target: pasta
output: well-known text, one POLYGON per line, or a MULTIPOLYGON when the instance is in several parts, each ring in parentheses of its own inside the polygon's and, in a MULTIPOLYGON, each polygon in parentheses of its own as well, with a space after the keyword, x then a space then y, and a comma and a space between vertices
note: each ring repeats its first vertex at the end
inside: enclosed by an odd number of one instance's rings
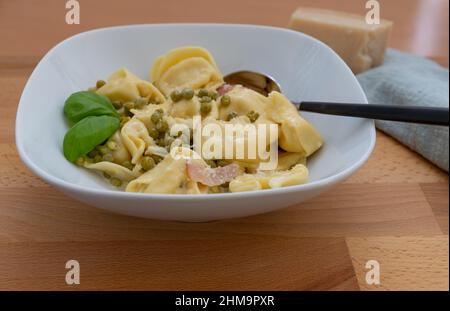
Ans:
POLYGON ((128 192, 195 195, 228 192, 252 191, 284 187, 306 183, 309 175, 306 165, 307 158, 321 148, 323 141, 318 131, 302 117, 286 97, 275 91, 265 96, 243 86, 225 84, 220 71, 212 55, 204 48, 188 46, 172 50, 156 59, 150 72, 150 81, 145 81, 124 68, 117 70, 105 81, 100 80, 89 92, 93 92, 110 103, 107 109, 114 109, 107 114, 118 119, 119 129, 113 128, 97 147, 87 153, 83 153, 76 162, 82 167, 101 173, 111 184, 128 192))
POLYGON ((172 156, 168 155, 153 169, 147 172, 129 183, 125 191, 133 192, 156 193, 170 193, 172 194, 180 192, 187 180, 187 176, 184 172, 186 168, 186 160, 182 159, 174 159, 172 156))
POLYGON ((85 166, 86 168, 96 170, 109 175, 109 176, 117 178, 124 181, 130 181, 140 176, 139 172, 135 170, 132 171, 125 167, 111 162, 104 161, 96 163, 86 163, 85 166))
POLYGON ((121 135, 123 143, 129 151, 132 157, 131 163, 134 164, 138 163, 144 152, 149 146, 155 144, 153 140, 149 135, 148 131, 143 122, 142 122, 137 118, 132 118, 129 122, 125 123, 121 131, 121 135))
POLYGON ((296 164, 292 169, 284 171, 278 171, 266 173, 251 174, 247 174, 239 176, 232 181, 229 186, 231 192, 238 192, 259 190, 262 189, 277 188, 299 184, 306 183, 308 176, 308 171, 306 167, 302 164, 296 164))
POLYGON ((280 125, 280 129, 279 144, 282 149, 292 152, 298 152, 302 153, 306 156, 310 156, 322 146, 323 142, 319 133, 314 128, 314 127, 301 117, 294 106, 281 94, 277 92, 271 92, 268 103, 267 112, 271 119, 280 125))
POLYGON ((210 83, 218 83, 222 82, 221 74, 211 54, 205 49, 198 47, 185 47, 176 49, 170 51, 156 60, 150 74, 151 81, 167 96, 173 89, 181 87, 201 88, 210 83))
POLYGON ((116 131, 114 135, 110 138, 110 141, 115 143, 116 147, 112 151, 111 149, 111 154, 114 162, 118 164, 120 164, 126 161, 130 161, 132 159, 128 150, 125 146, 123 142, 122 137, 120 133, 120 131, 116 131))
POLYGON ((164 97, 158 89, 152 84, 147 81, 142 80, 124 68, 118 70, 110 76, 105 85, 98 89, 97 93, 107 96, 112 101, 118 100, 127 101, 134 100, 140 97, 147 97, 157 101, 164 101, 164 97))

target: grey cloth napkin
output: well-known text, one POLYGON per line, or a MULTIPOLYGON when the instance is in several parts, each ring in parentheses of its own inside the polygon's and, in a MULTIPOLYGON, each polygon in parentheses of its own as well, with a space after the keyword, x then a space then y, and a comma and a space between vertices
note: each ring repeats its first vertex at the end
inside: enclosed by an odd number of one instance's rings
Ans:
MULTIPOLYGON (((386 54, 385 61, 383 65, 360 74, 357 77, 367 96, 369 103, 374 104, 403 105, 439 107, 449 107, 449 71, 431 60, 389 49, 386 54)), ((376 126, 384 132, 392 136, 413 150, 417 152, 444 170, 449 171, 449 127, 422 125, 388 121, 376 121, 376 126)))

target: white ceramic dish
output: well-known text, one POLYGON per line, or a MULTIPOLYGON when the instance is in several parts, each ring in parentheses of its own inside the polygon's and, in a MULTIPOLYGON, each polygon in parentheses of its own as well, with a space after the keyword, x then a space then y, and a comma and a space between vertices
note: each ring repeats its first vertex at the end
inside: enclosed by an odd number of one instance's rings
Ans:
POLYGON ((173 48, 186 45, 197 45, 207 48, 215 58, 223 74, 244 69, 263 72, 272 76, 281 84, 284 93, 292 100, 310 100, 367 103, 366 98, 354 75, 341 59, 327 46, 308 36, 289 30, 262 26, 211 24, 161 24, 115 27, 85 32, 65 40, 49 51, 34 70, 23 92, 18 109, 16 123, 16 143, 21 159, 36 174, 46 181, 79 201, 114 212, 148 218, 187 221, 203 221, 246 216, 272 211, 310 199, 327 190, 355 172, 368 158, 375 144, 375 133, 373 121, 360 119, 306 113, 302 114, 323 134, 325 145, 309 162, 310 183, 303 185, 254 192, 205 195, 155 195, 119 192, 95 174, 70 163, 64 158, 62 151, 62 141, 67 128, 63 114, 63 104, 68 95, 76 91, 85 89, 98 79, 104 78, 123 65, 146 80, 154 58, 173 48))

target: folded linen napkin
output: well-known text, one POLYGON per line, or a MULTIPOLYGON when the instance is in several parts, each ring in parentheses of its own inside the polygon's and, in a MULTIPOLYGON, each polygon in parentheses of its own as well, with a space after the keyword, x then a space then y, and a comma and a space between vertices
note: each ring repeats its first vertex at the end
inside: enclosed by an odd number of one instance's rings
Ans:
MULTIPOLYGON (((449 107, 449 71, 431 60, 389 49, 386 54, 385 61, 383 65, 360 74, 357 77, 367 96, 369 103, 374 104, 402 105, 438 107, 449 107)), ((399 122, 385 121, 376 121, 376 127, 392 136, 413 150, 417 152, 444 170, 449 171, 449 127, 424 125, 399 122)))

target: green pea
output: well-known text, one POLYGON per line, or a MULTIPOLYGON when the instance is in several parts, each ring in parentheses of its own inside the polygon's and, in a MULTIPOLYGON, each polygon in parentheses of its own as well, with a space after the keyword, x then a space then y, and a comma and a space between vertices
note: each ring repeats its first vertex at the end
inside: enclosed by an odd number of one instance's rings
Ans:
POLYGON ((111 184, 116 187, 120 187, 122 185, 122 181, 120 179, 116 178, 111 178, 110 181, 111 184))
POLYGON ((210 95, 209 94, 208 90, 204 89, 200 89, 197 94, 198 97, 202 97, 210 95))
POLYGON ((214 91, 209 91, 208 94, 208 96, 214 100, 216 100, 218 96, 218 93, 214 91))
POLYGON ((137 109, 140 109, 144 107, 144 106, 148 104, 148 99, 143 97, 139 98, 134 101, 135 105, 136 110, 137 109))
POLYGON ((233 120, 232 119, 237 117, 238 116, 237 113, 233 112, 230 112, 227 116, 227 121, 233 120))
POLYGON ((146 156, 142 158, 141 164, 142 168, 146 171, 150 170, 155 166, 155 162, 153 158, 149 156, 146 156))
POLYGON ((199 99, 200 103, 207 103, 211 102, 212 98, 208 96, 204 96, 199 99))
POLYGON ((180 91, 176 90, 174 90, 170 95, 171 98, 173 102, 177 102, 181 100, 183 97, 182 93, 180 91))
POLYGON ((152 123, 157 124, 162 118, 162 114, 157 111, 156 111, 151 115, 151 119, 152 123))
POLYGON ((254 123, 259 117, 259 113, 258 113, 254 111, 251 111, 247 113, 247 117, 250 119, 251 123, 254 123))
POLYGON ((96 83, 96 88, 98 89, 105 85, 107 83, 103 80, 98 80, 96 83))
POLYGON ((161 120, 156 124, 156 128, 160 133, 167 132, 169 128, 169 126, 167 122, 168 121, 162 120, 161 120))
POLYGON ((159 135, 159 133, 157 129, 153 128, 152 127, 149 131, 149 135, 154 139, 158 139, 159 135))
POLYGON ((109 148, 106 146, 100 145, 102 146, 98 146, 97 148, 100 153, 100 154, 104 155, 108 153, 109 153, 109 148))
POLYGON ((124 106, 123 105, 122 101, 118 100, 114 101, 112 103, 115 109, 119 110, 120 109, 124 106))
POLYGON ((192 88, 185 88, 184 90, 183 88, 182 95, 183 99, 188 100, 192 99, 194 95, 194 92, 192 88))
POLYGON ((115 141, 111 140, 109 141, 108 141, 106 145, 109 149, 113 151, 116 150, 117 150, 118 145, 117 144, 115 141))
POLYGON ((200 111, 202 115, 206 115, 211 112, 212 108, 212 106, 210 102, 202 102, 201 104, 200 111))
POLYGON ((131 162, 127 160, 123 162, 122 161, 122 166, 123 166, 131 170, 133 169, 133 166, 131 162))
POLYGON ((222 96, 220 101, 222 106, 224 107, 228 107, 231 103, 231 99, 229 95, 225 95, 223 96, 222 96))

